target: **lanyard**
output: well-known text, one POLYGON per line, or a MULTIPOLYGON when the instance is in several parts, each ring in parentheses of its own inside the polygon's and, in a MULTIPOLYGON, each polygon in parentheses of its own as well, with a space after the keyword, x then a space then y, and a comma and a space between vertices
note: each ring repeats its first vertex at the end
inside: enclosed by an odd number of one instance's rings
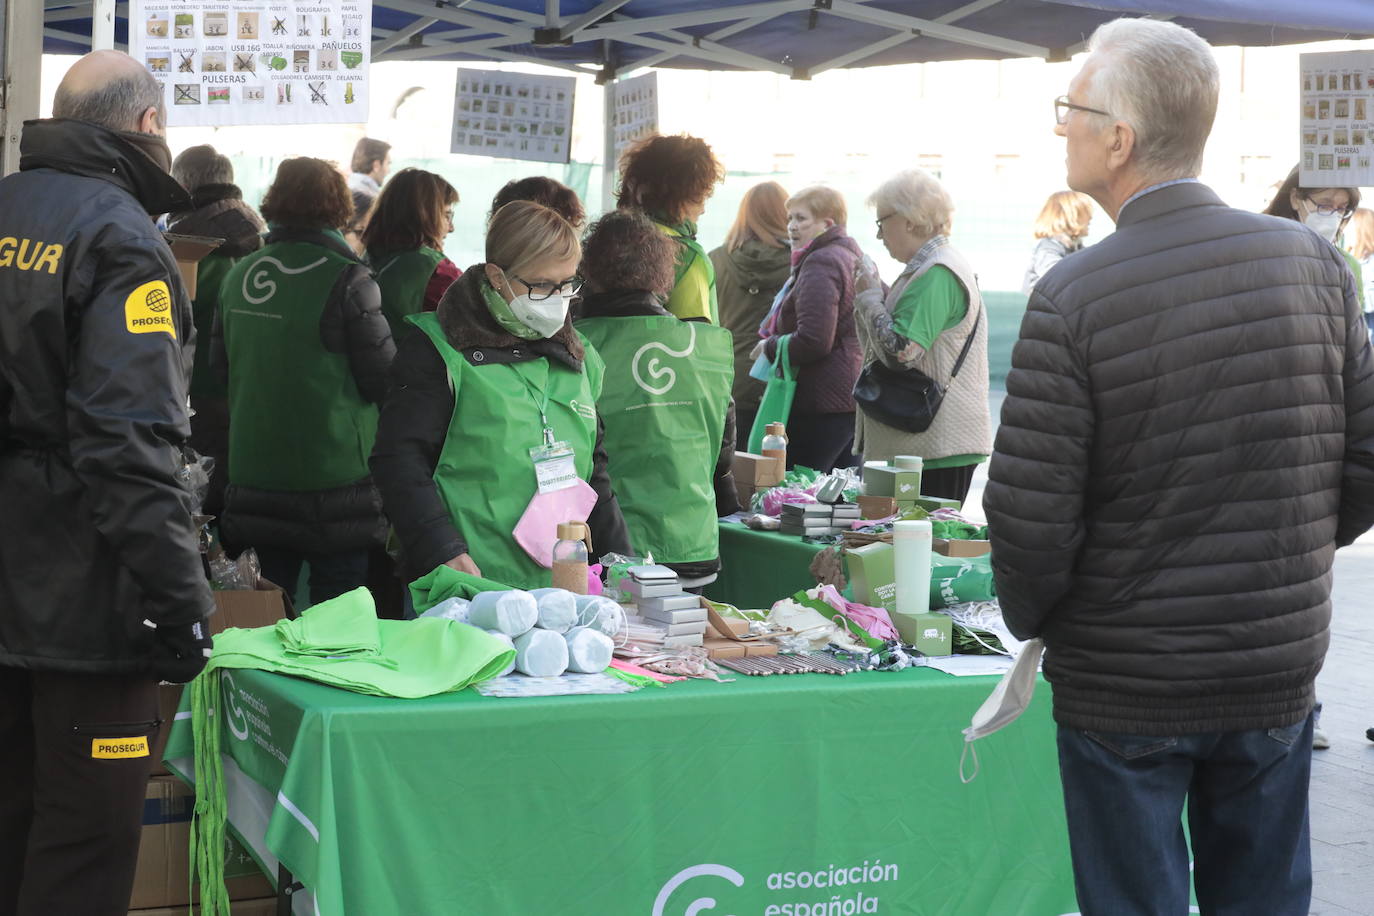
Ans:
POLYGON ((535 404, 540 416, 542 427, 543 442, 546 447, 554 445, 554 434, 547 417, 547 407, 549 400, 547 389, 541 391, 526 377, 516 369, 517 376, 521 379, 535 404))

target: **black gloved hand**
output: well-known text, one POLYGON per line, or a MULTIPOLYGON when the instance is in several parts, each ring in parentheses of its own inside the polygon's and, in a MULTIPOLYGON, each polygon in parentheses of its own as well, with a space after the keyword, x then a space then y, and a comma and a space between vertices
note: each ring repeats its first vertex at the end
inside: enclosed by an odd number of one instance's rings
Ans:
POLYGON ((143 623, 154 630, 158 649, 153 660, 153 673, 162 680, 176 684, 189 683, 204 668, 213 648, 206 619, 187 624, 160 626, 147 619, 143 623))

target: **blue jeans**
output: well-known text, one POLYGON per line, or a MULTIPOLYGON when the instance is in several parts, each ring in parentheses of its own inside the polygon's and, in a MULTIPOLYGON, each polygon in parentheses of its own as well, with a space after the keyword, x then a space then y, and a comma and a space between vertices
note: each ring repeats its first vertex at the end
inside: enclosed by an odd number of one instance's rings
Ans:
POLYGON ((273 547, 259 547, 257 551, 263 577, 280 586, 294 600, 302 563, 308 563, 310 568, 309 581, 310 605, 318 604, 361 586, 367 585, 369 556, 367 549, 333 554, 304 553, 273 547))
POLYGON ((1178 916, 1189 911, 1189 846, 1181 817, 1186 799, 1193 860, 1193 881, 1201 914, 1221 916, 1306 916, 1310 910, 1311 874, 1308 796, 1313 724, 1310 717, 1286 728, 1162 737, 1097 733, 1059 727, 1058 746, 1077 896, 1082 916, 1178 916))

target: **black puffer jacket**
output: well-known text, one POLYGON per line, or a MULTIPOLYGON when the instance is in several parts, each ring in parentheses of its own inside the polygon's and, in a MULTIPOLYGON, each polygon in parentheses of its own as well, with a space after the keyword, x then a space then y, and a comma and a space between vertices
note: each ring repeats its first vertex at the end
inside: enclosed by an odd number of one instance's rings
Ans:
MULTIPOLYGON (((377 439, 370 464, 401 545, 403 570, 408 580, 417 579, 469 549, 466 542, 456 528, 433 479, 446 440, 456 401, 445 361, 426 334, 412 334, 403 339, 392 369, 392 388, 380 416, 377 439)), ((484 264, 469 267, 444 295, 437 314, 451 344, 472 364, 506 364, 542 358, 552 359, 581 371, 584 349, 569 322, 551 339, 520 340, 503 329, 490 315, 482 299, 481 286, 485 277, 484 264)), ((608 476, 602 426, 599 420, 589 483, 599 498, 588 519, 598 556, 610 552, 632 555, 627 529, 608 476)), ((513 443, 509 460, 520 460, 521 447, 513 443)))
POLYGON ((181 444, 187 438, 186 383, 194 339, 190 306, 172 256, 149 215, 185 206, 185 193, 144 149, 151 142, 84 122, 61 119, 27 122, 23 132, 21 171, 0 181, 0 666, 96 673, 152 672, 157 648, 143 619, 171 625, 190 623, 212 612, 213 603, 201 564, 188 494, 176 483, 181 444))
POLYGON ((194 189, 191 195, 192 208, 170 216, 168 232, 222 239, 222 243, 213 254, 238 259, 257 250, 263 245, 262 235, 266 227, 258 213, 242 199, 242 191, 235 184, 207 184, 194 189))
POLYGON ((1017 636, 1043 635, 1057 722, 1079 729, 1160 736, 1287 726, 1303 719, 1313 705, 1313 684, 1328 645, 1332 553, 1374 523, 1374 365, 1350 273, 1335 248, 1298 223, 1229 209, 1207 187, 1190 182, 1153 191, 1124 208, 1115 234, 1051 268, 1032 294, 1016 347, 984 504, 990 524, 998 594, 1007 623, 1017 636))
MULTIPOLYGON (((382 545, 387 529, 380 496, 370 477, 342 487, 292 492, 260 489, 231 483, 226 490, 222 533, 232 547, 265 546, 320 553, 344 552, 382 545)), ((355 385, 364 400, 379 404, 387 392, 387 374, 396 352, 387 321, 381 311, 381 294, 369 270, 338 237, 312 230, 274 226, 266 238, 267 246, 279 242, 305 242, 325 247, 356 262, 341 270, 329 294, 319 322, 320 339, 327 352, 345 355, 355 385)), ((216 314, 211 364, 226 385, 231 371, 224 340, 222 315, 216 314)), ((228 474, 234 480, 232 462, 228 474)), ((290 396, 284 384, 283 396, 290 396)))

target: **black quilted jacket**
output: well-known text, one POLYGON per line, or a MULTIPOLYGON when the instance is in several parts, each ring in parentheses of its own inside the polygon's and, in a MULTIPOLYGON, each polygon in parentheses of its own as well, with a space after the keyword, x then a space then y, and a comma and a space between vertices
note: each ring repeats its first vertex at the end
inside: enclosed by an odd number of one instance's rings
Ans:
POLYGON ((984 503, 992 531, 997 588, 1007 623, 1018 636, 1043 635, 1057 722, 1078 729, 1156 735, 1277 727, 1300 721, 1313 705, 1313 684, 1328 645, 1332 555, 1374 523, 1374 365, 1352 278, 1336 248, 1296 222, 1230 209, 1202 184, 1188 183, 1156 190, 1124 208, 1115 234, 1053 267, 1033 291, 1015 351, 984 503))

